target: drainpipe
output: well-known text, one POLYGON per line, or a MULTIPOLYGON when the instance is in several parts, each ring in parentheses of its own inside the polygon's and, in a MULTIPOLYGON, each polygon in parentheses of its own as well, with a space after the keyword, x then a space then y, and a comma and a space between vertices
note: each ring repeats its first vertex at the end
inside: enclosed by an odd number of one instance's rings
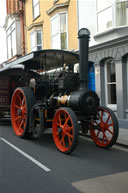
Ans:
POLYGON ((22 51, 22 55, 25 55, 25 37, 24 24, 24 2, 20 0, 20 8, 19 12, 21 25, 21 36, 22 44, 21 42, 22 51))

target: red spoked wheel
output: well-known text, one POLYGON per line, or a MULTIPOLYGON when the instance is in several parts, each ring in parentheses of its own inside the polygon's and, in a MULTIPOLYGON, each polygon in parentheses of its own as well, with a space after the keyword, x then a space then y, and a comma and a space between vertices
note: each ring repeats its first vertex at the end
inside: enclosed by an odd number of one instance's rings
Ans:
POLYGON ((92 128, 90 128, 90 133, 93 140, 96 145, 102 148, 108 148, 112 146, 116 141, 118 137, 119 129, 119 127, 117 119, 113 111, 110 109, 106 107, 100 107, 98 111, 98 114, 99 120, 95 120, 92 126, 92 128))
POLYGON ((78 143, 79 133, 79 127, 77 118, 74 112, 69 108, 63 107, 65 108, 61 108, 56 111, 53 121, 53 127, 52 125, 53 131, 53 138, 57 148, 62 152, 67 154, 72 152, 76 147, 78 143))
POLYGON ((20 137, 29 137, 29 114, 32 107, 35 102, 35 97, 33 91, 32 92, 31 88, 27 88, 23 87, 25 88, 18 88, 14 91, 11 102, 11 120, 13 129, 16 135, 20 137))

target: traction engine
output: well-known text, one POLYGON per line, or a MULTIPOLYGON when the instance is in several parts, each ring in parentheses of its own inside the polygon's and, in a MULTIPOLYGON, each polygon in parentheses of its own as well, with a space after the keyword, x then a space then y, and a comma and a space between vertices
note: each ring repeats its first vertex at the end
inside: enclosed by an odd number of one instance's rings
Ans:
POLYGON ((48 50, 40 51, 36 57, 32 60, 25 59, 22 63, 25 65, 25 68, 31 68, 37 71, 38 75, 30 79, 29 87, 17 87, 13 94, 11 104, 11 118, 13 129, 16 135, 22 138, 29 137, 40 138, 47 129, 48 128, 52 128, 53 139, 58 150, 65 153, 70 153, 77 147, 80 132, 86 134, 89 130, 93 141, 98 146, 102 148, 109 148, 116 142, 118 135, 119 128, 117 119, 112 110, 106 107, 101 107, 99 104, 99 98, 95 91, 88 90, 88 48, 90 32, 84 28, 78 31, 79 45, 79 55, 71 52, 59 50, 48 50), (74 67, 76 63, 79 63, 79 73, 74 71, 74 67))

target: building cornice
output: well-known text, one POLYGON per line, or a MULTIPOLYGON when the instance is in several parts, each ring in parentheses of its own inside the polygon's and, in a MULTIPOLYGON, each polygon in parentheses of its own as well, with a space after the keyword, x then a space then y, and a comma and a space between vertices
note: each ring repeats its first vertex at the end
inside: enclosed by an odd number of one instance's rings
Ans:
POLYGON ((49 14, 49 16, 58 9, 60 9, 67 8, 69 5, 69 0, 67 2, 59 4, 54 4, 53 7, 52 7, 46 12, 48 16, 49 14))
POLYGON ((19 15, 16 13, 12 13, 14 14, 7 15, 5 19, 5 23, 3 27, 4 27, 5 30, 7 28, 9 19, 13 19, 11 20, 15 19, 13 20, 19 20, 19 15))
POLYGON ((29 32, 32 28, 37 27, 41 27, 42 26, 44 21, 40 21, 42 22, 38 22, 30 24, 27 28, 27 29, 29 32))
POLYGON ((117 47, 123 44, 123 45, 128 44, 128 35, 125 36, 111 40, 101 43, 95 45, 90 47, 89 49, 89 53, 96 52, 97 52, 104 49, 111 48, 112 46, 117 47))

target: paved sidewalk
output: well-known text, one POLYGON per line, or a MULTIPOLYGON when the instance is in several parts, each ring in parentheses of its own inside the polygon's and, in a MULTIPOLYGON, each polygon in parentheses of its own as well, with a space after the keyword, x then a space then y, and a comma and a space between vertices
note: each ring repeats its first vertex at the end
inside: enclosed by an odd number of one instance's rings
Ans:
POLYGON ((128 129, 120 128, 119 131, 119 135, 117 140, 117 144, 123 145, 128 147, 128 129))

